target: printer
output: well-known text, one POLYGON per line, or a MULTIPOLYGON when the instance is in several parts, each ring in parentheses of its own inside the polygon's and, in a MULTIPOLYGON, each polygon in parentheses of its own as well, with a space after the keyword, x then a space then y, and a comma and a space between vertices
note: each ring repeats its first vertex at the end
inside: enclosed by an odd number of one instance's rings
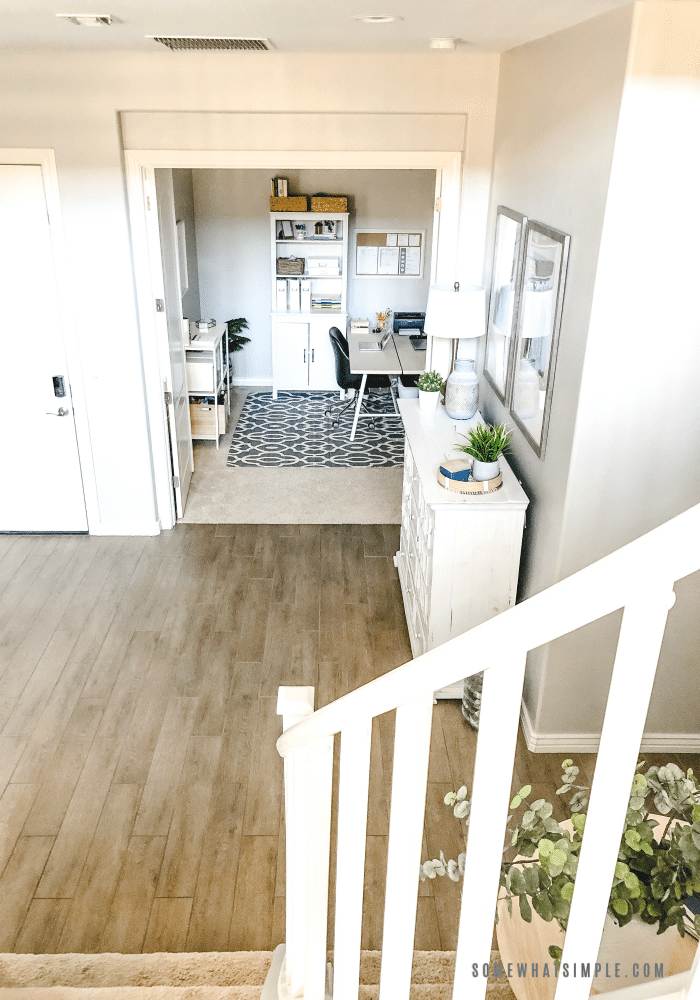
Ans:
POLYGON ((424 330, 425 312, 394 312, 393 332, 401 336, 422 335, 424 330))

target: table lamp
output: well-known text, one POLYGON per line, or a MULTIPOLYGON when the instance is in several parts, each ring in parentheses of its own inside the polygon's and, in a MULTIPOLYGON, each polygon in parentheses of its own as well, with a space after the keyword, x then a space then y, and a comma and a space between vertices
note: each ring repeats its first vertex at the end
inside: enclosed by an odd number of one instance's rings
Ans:
POLYGON ((438 284, 430 286, 424 327, 425 333, 433 337, 447 338, 453 340, 453 358, 445 390, 445 406, 447 414, 454 419, 470 419, 476 412, 478 405, 478 378, 475 371, 475 359, 463 357, 466 347, 461 344, 465 340, 484 336, 486 332, 485 311, 485 290, 483 286, 470 284, 461 287, 458 281, 454 285, 438 284))

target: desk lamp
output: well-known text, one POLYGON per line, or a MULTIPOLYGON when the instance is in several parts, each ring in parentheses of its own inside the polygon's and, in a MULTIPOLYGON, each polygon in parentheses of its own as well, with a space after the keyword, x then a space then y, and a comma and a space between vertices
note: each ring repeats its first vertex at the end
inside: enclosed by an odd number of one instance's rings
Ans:
POLYGON ((484 336, 486 332, 485 313, 485 290, 483 286, 470 284, 461 287, 458 281, 454 285, 438 284, 430 286, 424 328, 425 332, 431 336, 451 339, 453 343, 453 356, 445 391, 445 406, 447 414, 454 419, 470 419, 476 412, 478 404, 478 378, 475 371, 475 360, 466 356, 468 350, 465 340, 484 336))

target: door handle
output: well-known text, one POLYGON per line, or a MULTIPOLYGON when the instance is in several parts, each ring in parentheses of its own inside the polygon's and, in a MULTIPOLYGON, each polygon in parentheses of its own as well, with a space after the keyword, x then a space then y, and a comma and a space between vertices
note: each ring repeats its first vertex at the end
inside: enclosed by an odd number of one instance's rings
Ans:
POLYGON ((54 415, 60 417, 66 416, 70 413, 69 409, 63 407, 59 407, 57 412, 47 412, 46 416, 47 415, 54 415))
POLYGON ((315 358, 315 349, 312 349, 311 354, 311 359, 312 363, 314 362, 315 358))
POLYGON ((304 351, 304 359, 303 357, 304 363, 306 363, 307 357, 307 352, 305 348, 304 351))

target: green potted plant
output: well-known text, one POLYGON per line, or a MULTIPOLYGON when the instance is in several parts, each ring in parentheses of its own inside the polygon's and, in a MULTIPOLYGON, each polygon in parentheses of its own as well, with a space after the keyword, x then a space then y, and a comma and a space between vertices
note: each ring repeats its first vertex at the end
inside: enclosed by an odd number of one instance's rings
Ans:
MULTIPOLYGON (((615 930, 634 922, 655 928, 658 935, 673 927, 683 938, 689 918, 685 903, 700 892, 700 784, 690 768, 685 774, 677 765, 652 766, 643 772, 644 762, 639 762, 633 781, 608 906, 609 925, 615 930)), ((563 777, 556 795, 569 797, 570 820, 559 823, 553 817, 553 804, 542 798, 530 800, 532 789, 526 784, 514 797, 509 807, 520 817, 506 842, 500 876, 499 911, 505 923, 507 913, 529 925, 533 920, 533 911, 543 921, 555 921, 561 933, 566 931, 585 824, 588 799, 586 786, 576 784, 579 770, 569 758, 562 763, 563 777)), ((420 869, 420 880, 445 875, 457 882, 464 871, 465 853, 456 860, 446 861, 441 851, 440 858, 425 862, 420 869)), ((448 793, 444 800, 458 818, 467 822, 471 808, 466 786, 448 793)), ((555 962, 561 960, 561 945, 551 944, 548 953, 555 962)), ((700 915, 693 919, 695 932, 700 934, 700 915)), ((552 937, 563 938, 555 927, 552 937)), ((499 947, 504 951, 499 925, 499 947)))
POLYGON ((473 458, 472 477, 475 481, 485 482, 498 476, 500 470, 499 457, 509 449, 510 445, 509 437, 512 431, 507 429, 505 424, 492 426, 484 424, 480 424, 470 429, 467 436, 467 443, 457 447, 473 458))
POLYGON ((419 400, 419 406, 421 410, 435 410, 437 406, 441 389, 444 383, 444 377, 437 371, 423 372, 418 378, 419 400))
POLYGON ((244 345, 250 342, 250 338, 243 336, 241 331, 249 329, 246 318, 242 318, 232 319, 226 322, 227 330, 226 339, 229 357, 229 365, 228 380, 230 385, 233 375, 232 354, 243 349, 244 345))

